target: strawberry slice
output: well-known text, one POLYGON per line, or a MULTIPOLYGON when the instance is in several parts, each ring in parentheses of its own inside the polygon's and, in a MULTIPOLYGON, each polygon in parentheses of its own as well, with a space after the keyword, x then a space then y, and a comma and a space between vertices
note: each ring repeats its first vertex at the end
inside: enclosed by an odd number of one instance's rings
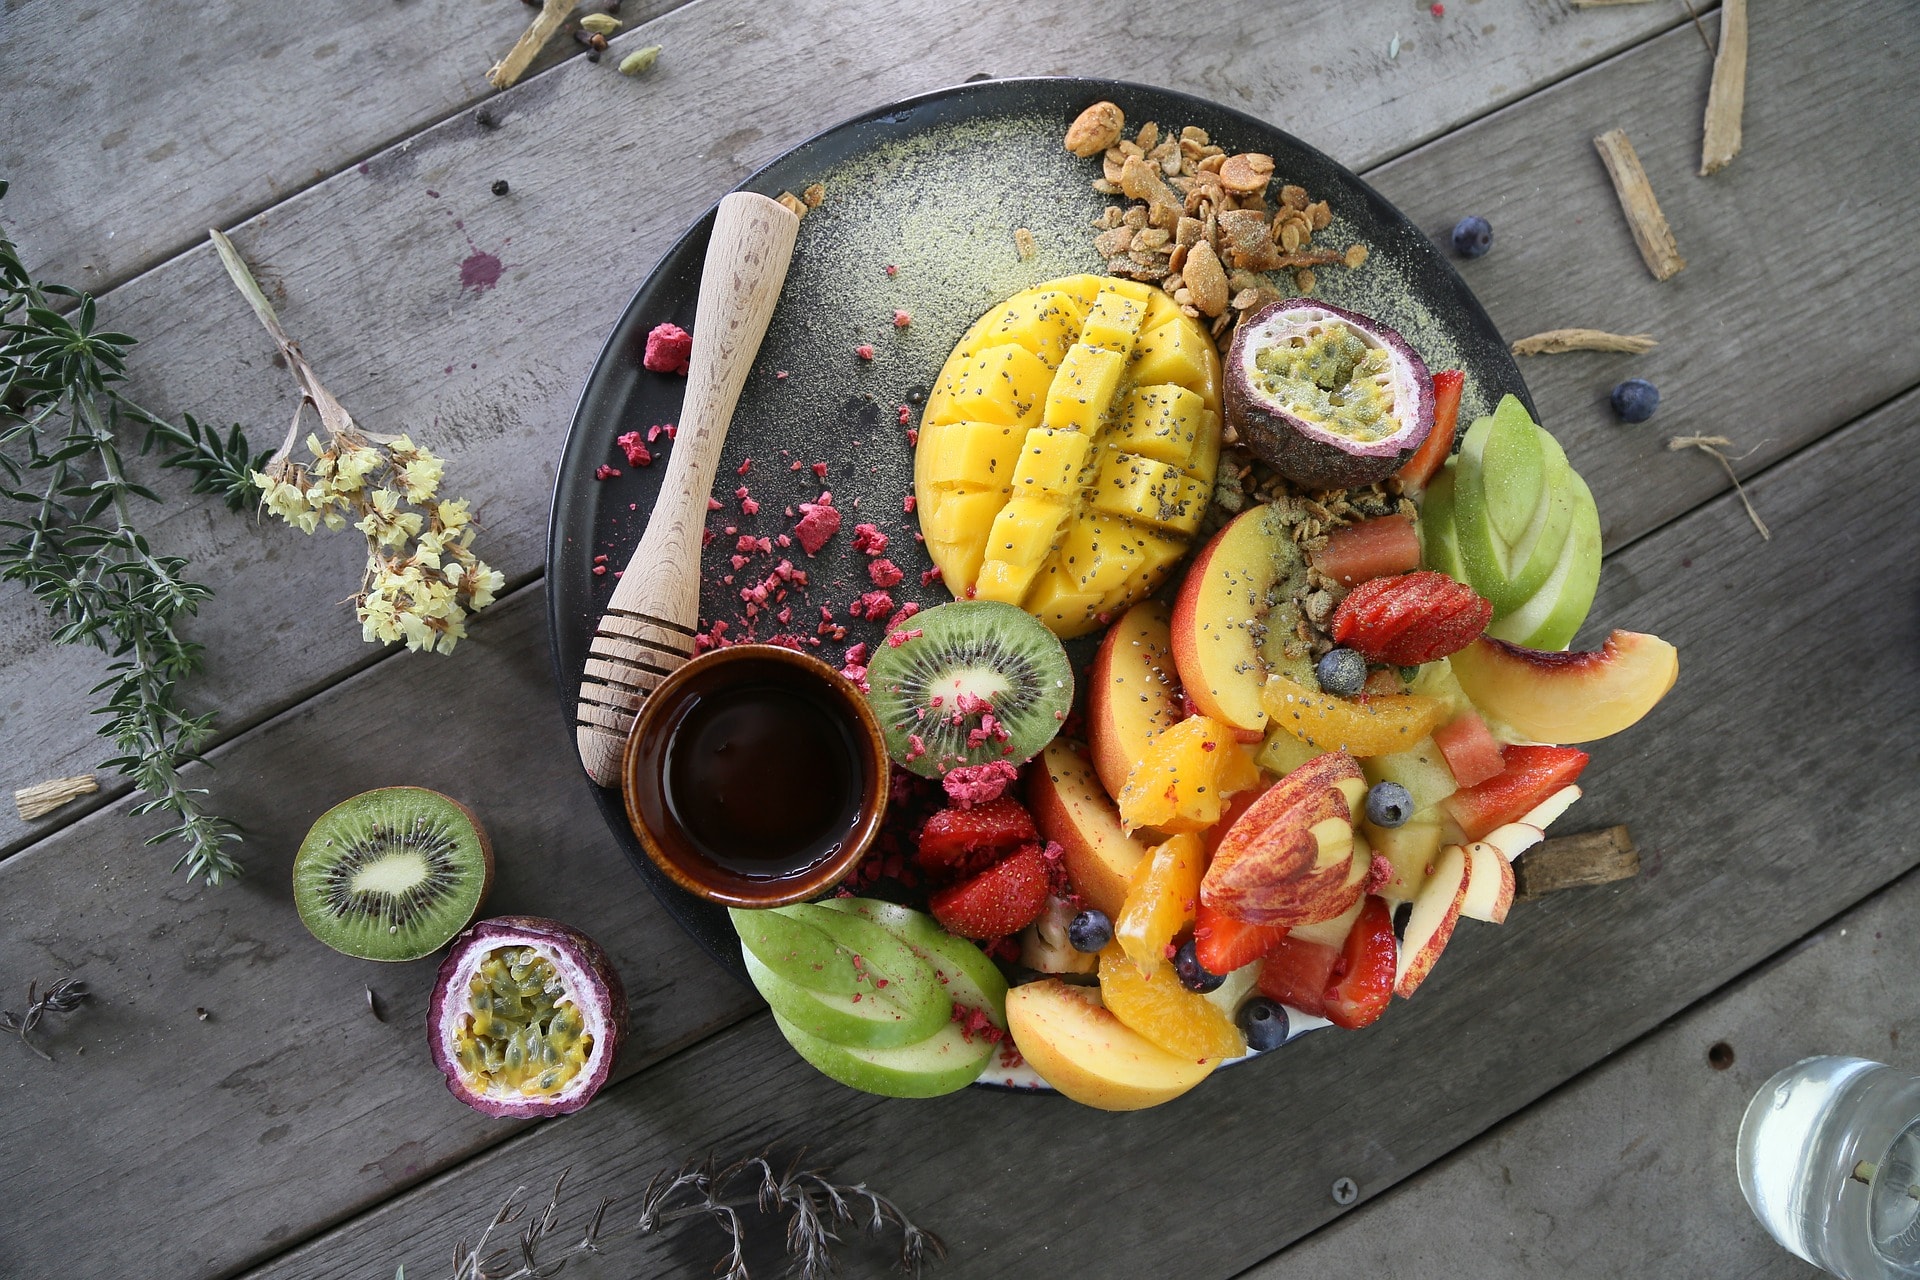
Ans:
POLYGON ((1039 839, 1035 824, 1025 808, 1014 798, 1005 796, 968 809, 946 808, 933 813, 924 826, 919 837, 916 861, 934 879, 951 879, 978 872, 995 861, 1002 852, 1039 839))
POLYGON ((1434 406, 1433 426, 1427 438, 1398 472, 1403 494, 1418 497, 1451 454, 1456 432, 1458 414, 1465 374, 1457 370, 1445 370, 1433 374, 1434 406))
POLYGON ((1325 1016, 1325 998, 1330 979, 1342 953, 1342 949, 1288 935, 1267 951, 1256 986, 1260 993, 1313 1016, 1325 1016))
POLYGON ((1458 786, 1462 788, 1473 787, 1500 774, 1506 768, 1501 745, 1495 740, 1478 713, 1468 710, 1434 732, 1433 738, 1458 786))
POLYGON ((932 895, 928 908, 941 925, 956 935, 981 940, 998 938, 1015 932, 1032 923, 1044 909, 1050 886, 1049 867, 1039 845, 1029 843, 973 877, 932 895))
POLYGON ((1386 1008, 1395 987, 1397 948, 1390 909, 1383 898, 1369 895, 1350 929, 1324 992, 1324 1016, 1342 1028, 1356 1029, 1374 1022, 1386 1008))
POLYGON ((1422 571, 1393 577, 1377 578, 1361 584, 1346 596, 1330 620, 1335 642, 1355 649, 1371 660, 1397 665, 1418 665, 1458 652, 1483 633, 1492 617, 1492 604, 1464 584, 1436 571, 1422 571))
POLYGON ((1469 841, 1478 840, 1502 825, 1518 820, 1550 795, 1577 780, 1589 760, 1588 754, 1572 747, 1515 745, 1505 748, 1503 772, 1482 783, 1459 791, 1442 802, 1451 817, 1458 823, 1469 841))
POLYGON ((1251 924, 1222 914, 1202 900, 1197 905, 1193 936, 1197 960, 1211 974, 1224 975, 1259 959, 1288 934, 1288 926, 1251 924))
POLYGON ((1325 546, 1310 556, 1313 565, 1320 573, 1350 587, 1374 578, 1405 573, 1420 568, 1421 546, 1413 519, 1405 516, 1393 515, 1366 520, 1329 532, 1325 546))

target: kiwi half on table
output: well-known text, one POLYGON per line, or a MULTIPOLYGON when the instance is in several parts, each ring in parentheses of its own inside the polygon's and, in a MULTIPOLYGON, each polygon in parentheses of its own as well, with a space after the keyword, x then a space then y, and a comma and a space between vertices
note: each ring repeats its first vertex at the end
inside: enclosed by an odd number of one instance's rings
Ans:
POLYGON ((492 881, 494 862, 490 843, 472 810, 449 797, 425 788, 402 786, 373 790, 350 798, 323 814, 304 839, 293 864, 294 902, 304 925, 323 943, 349 956, 380 961, 412 961, 437 951, 475 918, 492 881))
POLYGON ((1037 619, 1016 606, 991 601, 959 601, 923 611, 904 624, 877 649, 868 666, 869 699, 894 761, 923 776, 938 778, 954 768, 1004 760, 1017 766, 1033 756, 1058 734, 1074 699, 1072 668, 1059 640, 1037 619))

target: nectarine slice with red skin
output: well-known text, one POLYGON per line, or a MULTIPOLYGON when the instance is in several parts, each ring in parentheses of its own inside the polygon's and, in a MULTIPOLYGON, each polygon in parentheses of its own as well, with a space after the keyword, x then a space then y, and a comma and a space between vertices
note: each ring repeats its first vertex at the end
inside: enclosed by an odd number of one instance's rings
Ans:
POLYGON ((1441 802, 1441 806, 1459 826, 1469 841, 1479 840, 1505 824, 1519 821, 1543 801, 1573 783, 1583 771, 1590 757, 1573 747, 1517 745, 1507 748, 1503 773, 1472 788, 1464 788, 1441 802))
POLYGON ((1159 601, 1145 601, 1129 609, 1106 633, 1087 674, 1087 709, 1088 741, 1093 765, 1108 793, 1117 796, 1124 787, 1132 765, 1143 758, 1153 738, 1183 717, 1178 680, 1171 649, 1170 610, 1159 601))
POLYGON ((1558 652, 1530 649, 1484 635, 1451 657, 1451 669, 1469 698, 1489 721, 1497 722, 1523 741, 1560 744, 1583 743, 1610 736, 1640 721, 1665 695, 1677 680, 1678 662, 1676 647, 1652 635, 1615 630, 1599 651, 1558 652))
POLYGON ((1299 553, 1273 507, 1262 505, 1246 510, 1215 535, 1195 556, 1180 589, 1170 621, 1173 656, 1184 691, 1201 713, 1239 730, 1263 731, 1268 714, 1260 696, 1268 665, 1260 655, 1256 631, 1262 628, 1277 586, 1299 568, 1299 553))
POLYGON ((1472 787, 1497 775, 1505 768, 1501 744, 1494 738, 1479 714, 1468 710, 1434 731, 1433 738, 1459 788, 1472 787))
POLYGON ((1058 737, 1025 770, 1025 796, 1028 809, 1042 836, 1061 845, 1068 875, 1077 893, 1089 905, 1116 919, 1123 908, 1130 877, 1147 852, 1147 845, 1127 833, 1081 745, 1058 737))

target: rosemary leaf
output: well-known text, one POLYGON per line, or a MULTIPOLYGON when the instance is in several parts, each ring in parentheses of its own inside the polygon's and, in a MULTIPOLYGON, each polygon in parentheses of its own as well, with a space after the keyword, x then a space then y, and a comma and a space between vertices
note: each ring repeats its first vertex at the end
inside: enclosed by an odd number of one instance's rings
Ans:
POLYGON ((140 504, 161 502, 152 490, 128 477, 120 441, 144 429, 141 454, 156 453, 160 466, 188 471, 194 492, 218 494, 237 511, 253 496, 251 474, 260 461, 237 424, 223 434, 186 416, 178 426, 131 401, 120 388, 134 337, 98 327, 96 301, 82 290, 32 279, 11 239, 0 232, 0 523, 0 581, 20 581, 56 625, 56 643, 91 645, 109 656, 108 677, 93 689, 105 699, 94 712, 117 753, 108 763, 148 796, 135 813, 163 812, 175 822, 148 843, 178 842, 183 849, 174 867, 213 885, 241 871, 232 849, 242 838, 233 825, 205 810, 202 790, 185 786, 178 768, 196 758, 212 732, 212 716, 188 716, 180 704, 179 684, 197 669, 201 648, 179 636, 179 627, 211 593, 189 577, 185 559, 156 553, 136 522, 140 504))

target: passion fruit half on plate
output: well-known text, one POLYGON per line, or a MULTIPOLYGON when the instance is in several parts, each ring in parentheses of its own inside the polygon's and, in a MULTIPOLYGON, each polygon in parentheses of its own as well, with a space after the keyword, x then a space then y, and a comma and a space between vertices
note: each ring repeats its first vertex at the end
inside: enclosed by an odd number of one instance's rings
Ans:
POLYGON ((1226 362, 1224 396, 1227 421, 1252 451, 1290 481, 1314 492, 1372 484, 1395 473, 1427 437, 1433 424, 1433 381, 1423 361, 1397 331, 1375 320, 1335 306, 1304 299, 1277 300, 1253 314, 1235 333, 1226 362))
POLYGON ((604 950, 580 931, 548 918, 509 916, 479 921, 458 936, 439 970, 430 1005, 429 1034, 432 1056, 454 1095, 473 1109, 497 1117, 527 1118, 565 1115, 583 1108, 606 1083, 628 1028, 628 1007, 623 987, 604 950))

